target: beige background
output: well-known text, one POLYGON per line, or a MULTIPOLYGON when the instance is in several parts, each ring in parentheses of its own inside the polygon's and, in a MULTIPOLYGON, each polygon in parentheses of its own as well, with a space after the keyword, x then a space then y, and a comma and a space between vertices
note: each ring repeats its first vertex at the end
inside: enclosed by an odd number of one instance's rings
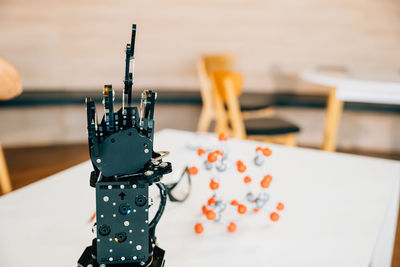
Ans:
POLYGON ((136 86, 163 89, 198 89, 194 60, 201 54, 225 51, 236 53, 239 58, 238 68, 246 75, 246 89, 258 91, 273 91, 287 88, 304 92, 312 92, 318 89, 298 80, 295 75, 300 70, 321 65, 349 67, 376 68, 382 70, 398 70, 400 66, 400 1, 396 0, 244 0, 201 0, 165 0, 161 1, 141 0, 80 0, 0 0, 0 55, 12 62, 19 69, 26 90, 37 89, 65 89, 69 90, 100 89, 104 83, 112 83, 118 88, 122 86, 124 56, 123 49, 130 36, 130 24, 138 23, 136 78, 136 86))

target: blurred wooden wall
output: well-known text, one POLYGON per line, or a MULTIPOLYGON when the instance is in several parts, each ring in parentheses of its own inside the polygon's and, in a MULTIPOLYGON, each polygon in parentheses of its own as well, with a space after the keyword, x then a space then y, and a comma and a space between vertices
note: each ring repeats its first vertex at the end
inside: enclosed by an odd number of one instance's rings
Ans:
POLYGON ((99 89, 106 83, 114 83, 117 89, 122 86, 125 43, 130 39, 130 24, 138 23, 136 70, 136 86, 162 89, 198 89, 195 66, 195 60, 200 54, 226 51, 236 53, 239 58, 238 69, 245 73, 246 87, 251 90, 310 89, 317 89, 296 79, 296 72, 303 69, 323 65, 350 67, 377 68, 384 70, 397 70, 400 66, 400 0, 224 0, 164 0, 160 1, 146 0, 29 0, 0 0, 0 55, 10 61, 20 70, 25 89, 59 89, 64 90, 99 89))

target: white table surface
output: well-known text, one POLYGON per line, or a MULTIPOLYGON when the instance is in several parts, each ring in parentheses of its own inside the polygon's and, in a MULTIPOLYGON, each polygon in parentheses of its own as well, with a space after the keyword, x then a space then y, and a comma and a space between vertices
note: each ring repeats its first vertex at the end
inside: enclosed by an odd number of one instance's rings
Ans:
POLYGON ((306 81, 317 84, 330 87, 334 87, 337 89, 336 94, 337 98, 344 101, 355 102, 377 103, 384 104, 400 104, 400 72, 383 72, 379 70, 351 70, 345 73, 314 70, 307 70, 300 73, 301 78, 306 81))
MULTIPOLYGON (((282 201, 287 205, 278 223, 268 223, 266 211, 255 215, 246 215, 237 220, 238 230, 234 234, 228 233, 220 224, 208 224, 203 235, 196 235, 193 230, 194 224, 201 220, 200 207, 210 196, 209 178, 204 171, 193 179, 193 190, 188 200, 182 204, 168 203, 157 231, 159 245, 166 250, 166 266, 190 266, 195 267, 208 266, 368 266, 372 262, 374 266, 390 266, 390 260, 398 208, 400 168, 399 162, 298 148, 269 145, 274 153, 268 160, 267 169, 260 173, 268 172, 274 176, 270 191, 273 201, 282 201)), ((95 209, 94 189, 89 186, 90 163, 86 162, 14 192, 0 198, 0 266, 76 266, 76 261, 93 237, 88 219, 95 209)), ((214 141, 209 135, 198 136, 192 133, 172 130, 164 130, 156 134, 155 150, 171 150, 170 160, 174 165, 175 170, 180 170, 184 165, 195 161, 195 153, 184 147, 187 143, 204 145, 214 141)), ((243 199, 245 192, 241 176, 229 173, 221 178, 221 194, 227 198, 243 199)), ((249 161, 258 142, 231 140, 229 145, 231 158, 249 161)), ((174 175, 170 175, 167 180, 174 179, 174 175)))

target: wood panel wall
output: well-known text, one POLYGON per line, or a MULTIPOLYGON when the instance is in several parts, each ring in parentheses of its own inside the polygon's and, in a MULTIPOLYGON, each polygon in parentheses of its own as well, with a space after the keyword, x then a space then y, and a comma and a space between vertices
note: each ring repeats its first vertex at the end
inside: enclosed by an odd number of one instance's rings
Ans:
POLYGON ((136 86, 163 89, 197 90, 198 86, 195 67, 195 59, 204 53, 231 52, 238 55, 238 69, 246 75, 245 85, 248 90, 258 91, 290 89, 305 92, 318 89, 298 80, 295 75, 300 70, 317 66, 336 66, 350 68, 377 68, 383 70, 398 70, 400 66, 400 0, 222 0, 115 0, 111 1, 101 0, 0 0, 0 56, 5 57, 19 69, 26 90, 45 89, 76 90, 101 88, 104 83, 113 83, 116 89, 122 87, 124 54, 124 47, 130 36, 130 24, 138 23, 136 70, 136 86))

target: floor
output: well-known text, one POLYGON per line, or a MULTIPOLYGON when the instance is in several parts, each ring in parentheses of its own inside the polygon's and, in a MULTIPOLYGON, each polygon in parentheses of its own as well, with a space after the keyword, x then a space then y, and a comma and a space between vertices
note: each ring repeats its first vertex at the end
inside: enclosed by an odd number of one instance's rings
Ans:
POLYGON ((4 151, 10 175, 12 181, 13 189, 17 189, 51 175, 89 159, 89 154, 87 144, 75 144, 73 145, 67 145, 45 146, 35 147, 19 148, 5 149, 4 151))
MULTIPOLYGON (((12 180, 13 188, 17 189, 44 178, 89 159, 87 144, 74 144, 70 145, 58 145, 21 148, 13 148, 5 149, 5 155, 9 169, 10 175, 12 180)), ((339 151, 342 152, 377 157, 391 159, 400 160, 400 154, 388 154, 375 152, 357 151, 353 150, 351 151, 339 151)), ((400 230, 399 232, 400 221, 398 221, 398 229, 396 235, 396 240, 392 265, 394 267, 400 267, 400 230)))

